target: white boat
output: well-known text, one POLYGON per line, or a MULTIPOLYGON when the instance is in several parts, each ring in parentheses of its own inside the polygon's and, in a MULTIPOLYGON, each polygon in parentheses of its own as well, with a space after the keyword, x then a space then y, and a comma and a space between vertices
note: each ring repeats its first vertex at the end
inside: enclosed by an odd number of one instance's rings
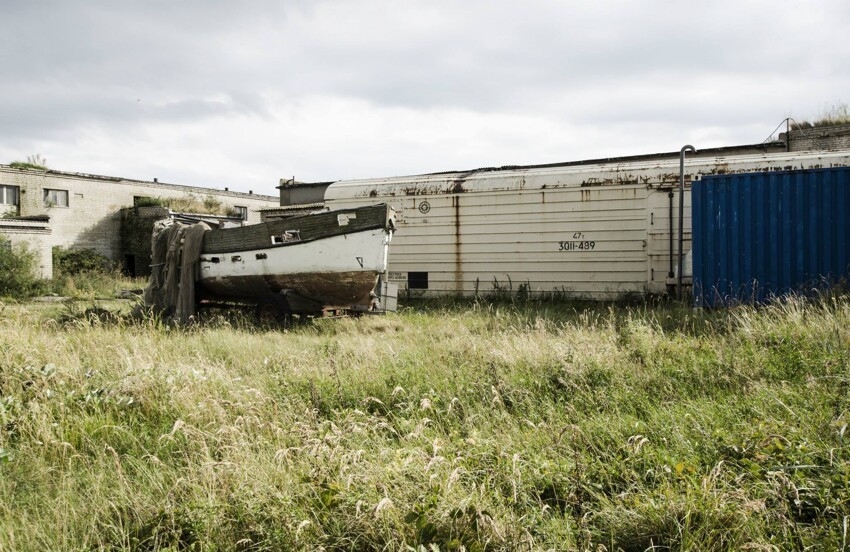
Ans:
POLYGON ((259 313, 264 309, 276 314, 315 313, 330 309, 368 310, 375 297, 373 293, 380 275, 386 271, 388 248, 394 228, 393 210, 385 204, 371 206, 324 212, 270 221, 254 225, 208 231, 204 235, 199 261, 197 283, 199 295, 202 299, 232 300, 259 305, 259 313))

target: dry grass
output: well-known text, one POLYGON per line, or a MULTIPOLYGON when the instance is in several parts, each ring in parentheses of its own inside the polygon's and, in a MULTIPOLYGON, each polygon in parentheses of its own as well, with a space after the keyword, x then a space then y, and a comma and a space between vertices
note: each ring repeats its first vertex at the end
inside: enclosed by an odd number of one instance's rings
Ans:
POLYGON ((245 320, 214 318, 185 331, 151 321, 131 322, 57 316, 45 307, 5 306, 0 317, 0 550, 289 550, 412 550, 663 549, 838 549, 845 545, 849 471, 846 445, 850 303, 845 297, 811 302, 797 300, 767 308, 704 313, 662 306, 572 308, 568 305, 493 305, 474 303, 410 309, 388 317, 323 321, 286 330, 256 328, 245 320))
POLYGON ((175 212, 186 213, 206 214, 235 217, 240 215, 233 206, 224 203, 212 195, 207 195, 202 197, 196 194, 189 193, 183 196, 164 198, 160 197, 152 198, 144 198, 136 204, 142 206, 156 205, 168 208, 175 212))
POLYGON ((792 130, 804 130, 810 128, 825 127, 850 124, 850 108, 846 102, 840 101, 828 107, 825 106, 820 115, 810 122, 805 120, 798 122, 794 121, 791 126, 792 130))

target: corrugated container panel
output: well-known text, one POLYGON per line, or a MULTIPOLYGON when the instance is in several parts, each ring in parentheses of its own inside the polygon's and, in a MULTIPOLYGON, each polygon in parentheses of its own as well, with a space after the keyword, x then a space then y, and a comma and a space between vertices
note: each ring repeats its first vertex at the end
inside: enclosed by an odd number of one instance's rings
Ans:
POLYGON ((793 291, 806 293, 830 284, 850 274, 850 218, 847 213, 850 208, 850 168, 836 168, 708 176, 693 184, 693 252, 695 305, 712 306, 740 302, 764 302, 772 297, 793 291))

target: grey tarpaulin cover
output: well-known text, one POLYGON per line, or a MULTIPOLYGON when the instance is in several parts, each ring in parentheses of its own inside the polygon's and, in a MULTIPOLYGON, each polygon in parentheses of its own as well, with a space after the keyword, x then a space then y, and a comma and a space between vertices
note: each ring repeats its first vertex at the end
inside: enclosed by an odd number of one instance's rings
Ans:
POLYGON ((211 229, 207 224, 200 222, 190 225, 170 220, 155 222, 152 238, 152 271, 149 283, 144 292, 145 305, 156 313, 175 320, 178 324, 186 324, 194 316, 196 304, 195 285, 198 275, 199 259, 203 243, 204 234, 211 229))

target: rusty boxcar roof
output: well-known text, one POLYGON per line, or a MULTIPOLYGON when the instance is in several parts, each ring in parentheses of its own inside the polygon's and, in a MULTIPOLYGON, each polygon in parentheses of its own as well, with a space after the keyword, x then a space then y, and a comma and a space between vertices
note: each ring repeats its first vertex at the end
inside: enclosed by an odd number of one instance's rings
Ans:
MULTIPOLYGON (((363 197, 389 197, 500 191, 539 190, 556 188, 631 185, 662 186, 677 184, 679 176, 679 158, 641 158, 637 160, 618 160, 595 163, 543 165, 520 167, 487 168, 465 171, 342 181, 330 185, 325 193, 326 201, 363 197)), ((689 157, 686 163, 686 180, 692 180, 700 175, 738 173, 769 170, 784 170, 841 166, 850 166, 850 151, 818 151, 703 157, 689 157)))

